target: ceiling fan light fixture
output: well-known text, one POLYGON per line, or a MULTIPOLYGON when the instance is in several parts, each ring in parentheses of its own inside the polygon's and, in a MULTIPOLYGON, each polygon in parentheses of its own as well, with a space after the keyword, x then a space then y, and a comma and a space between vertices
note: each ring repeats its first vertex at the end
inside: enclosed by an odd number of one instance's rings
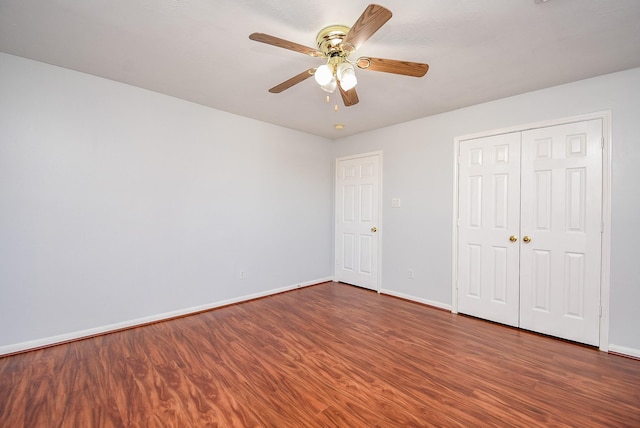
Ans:
MULTIPOLYGON (((319 32, 316 38, 317 48, 312 48, 293 42, 263 33, 253 33, 248 37, 252 40, 319 58, 324 58, 326 63, 316 68, 311 68, 288 79, 270 89, 269 93, 279 93, 305 80, 313 75, 315 80, 324 91, 332 93, 339 87, 342 100, 346 107, 356 105, 359 101, 358 96, 354 88, 358 83, 355 71, 355 65, 360 69, 417 77, 423 77, 429 69, 429 64, 380 58, 359 57, 356 61, 350 61, 349 57, 365 42, 383 26, 392 16, 391 11, 382 6, 375 4, 369 4, 356 21, 352 27, 337 25, 326 27, 319 32)), ((546 2, 551 0, 528 0, 539 2, 546 2)))
POLYGON ((325 91, 330 93, 334 93, 337 87, 337 83, 336 78, 332 76, 331 80, 327 84, 321 85, 321 88, 325 91))
POLYGON ((314 78, 319 85, 322 86, 329 84, 334 78, 333 70, 329 65, 326 64, 319 66, 314 74, 314 78))
POLYGON ((345 61, 338 66, 336 71, 337 77, 343 90, 347 91, 351 89, 356 86, 357 80, 354 69, 353 65, 345 61))

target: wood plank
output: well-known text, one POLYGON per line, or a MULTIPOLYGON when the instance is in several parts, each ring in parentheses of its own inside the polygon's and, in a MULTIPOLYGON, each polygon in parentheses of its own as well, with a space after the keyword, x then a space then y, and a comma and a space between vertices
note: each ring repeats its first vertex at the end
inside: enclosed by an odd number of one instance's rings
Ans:
POLYGON ((326 283, 178 319, 21 354, 0 358, 0 426, 22 427, 49 426, 186 426, 257 427, 344 426, 355 427, 410 426, 533 426, 548 425, 591 426, 640 426, 640 361, 602 353, 595 349, 435 309, 344 284, 326 283))

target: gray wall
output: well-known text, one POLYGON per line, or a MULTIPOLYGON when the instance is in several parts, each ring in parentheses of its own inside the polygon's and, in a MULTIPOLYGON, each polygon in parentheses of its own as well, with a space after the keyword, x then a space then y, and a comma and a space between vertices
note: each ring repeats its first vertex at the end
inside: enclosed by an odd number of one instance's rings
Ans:
POLYGON ((331 142, 321 138, 243 118, 137 88, 0 53, 0 326, 0 353, 190 310, 265 294, 333 276, 333 167, 335 157, 384 150, 382 287, 389 292, 447 307, 451 304, 451 265, 453 198, 453 141, 456 136, 604 110, 612 110, 612 233, 610 347, 640 356, 640 271, 635 244, 640 241, 640 230, 631 224, 638 217, 640 165, 640 68, 483 104, 331 142), (402 208, 390 208, 391 198, 401 198, 402 208), (415 280, 407 277, 408 269, 414 270, 415 280), (237 278, 242 269, 247 279, 237 278))
POLYGON ((640 229, 633 224, 640 216, 640 167, 640 68, 627 71, 603 76, 504 99, 414 121, 338 140, 334 145, 336 157, 379 150, 384 151, 383 182, 383 244, 382 287, 395 293, 447 307, 451 305, 451 288, 454 151, 454 137, 606 110, 612 111, 612 238, 610 312, 610 348, 640 356, 640 267, 637 244, 640 240, 640 229), (391 198, 401 198, 402 208, 391 208, 391 198), (415 279, 408 279, 408 269, 414 269, 415 279))
POLYGON ((329 140, 225 113, 134 87, 0 53, 0 327, 0 354, 110 327, 117 327, 180 311, 254 296, 333 277, 332 234, 333 157, 329 140), (244 271, 246 278, 240 281, 239 271, 244 271))

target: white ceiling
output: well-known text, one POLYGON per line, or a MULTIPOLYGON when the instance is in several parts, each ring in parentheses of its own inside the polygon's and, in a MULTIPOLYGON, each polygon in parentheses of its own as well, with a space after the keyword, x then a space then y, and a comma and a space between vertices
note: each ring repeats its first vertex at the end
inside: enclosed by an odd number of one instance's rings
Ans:
POLYGON ((423 79, 363 70, 357 70, 359 104, 334 110, 312 78, 276 95, 266 90, 306 69, 323 63, 306 55, 249 40, 251 32, 262 32, 315 48, 316 33, 325 26, 336 24, 352 25, 370 1, 228 0, 0 0, 0 51, 111 79, 240 115, 334 139, 446 111, 585 78, 640 66, 640 0, 399 0, 380 0, 380 4, 393 11, 393 17, 363 45, 356 55, 430 63, 430 70, 423 79), (344 130, 333 129, 336 122, 345 124, 344 130))

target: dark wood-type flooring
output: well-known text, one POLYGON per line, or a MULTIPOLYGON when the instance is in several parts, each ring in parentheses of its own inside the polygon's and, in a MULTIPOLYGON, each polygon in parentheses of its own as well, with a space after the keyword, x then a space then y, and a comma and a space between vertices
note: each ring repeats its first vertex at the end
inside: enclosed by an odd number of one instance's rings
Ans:
POLYGON ((326 283, 187 317, 12 356, 0 358, 0 427, 205 427, 300 427, 511 426, 640 427, 640 361, 603 353, 598 350, 416 304, 344 284, 326 283))

